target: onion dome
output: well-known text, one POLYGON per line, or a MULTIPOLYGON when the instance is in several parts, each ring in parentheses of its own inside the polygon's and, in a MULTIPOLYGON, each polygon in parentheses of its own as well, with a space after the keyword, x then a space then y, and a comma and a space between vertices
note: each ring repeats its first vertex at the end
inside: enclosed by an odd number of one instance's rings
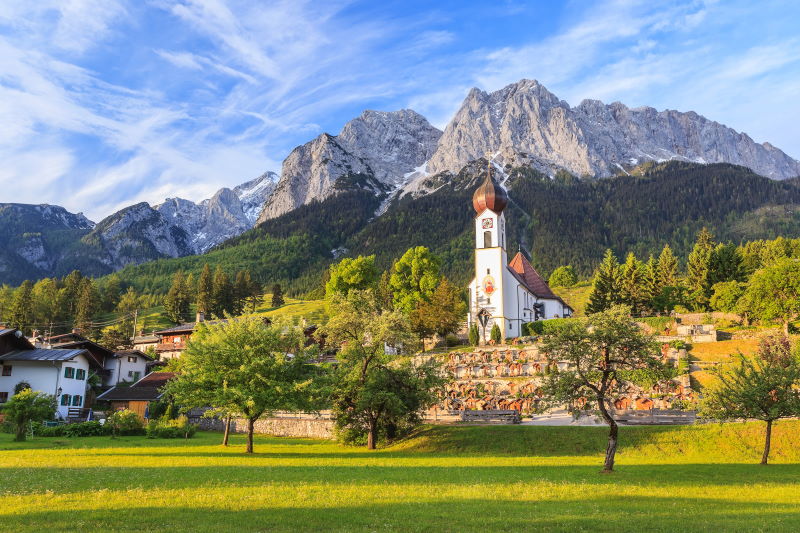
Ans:
POLYGON ((478 187, 473 196, 473 206, 478 215, 487 208, 499 214, 504 210, 508 203, 508 195, 504 189, 491 178, 491 173, 487 173, 486 180, 478 187))

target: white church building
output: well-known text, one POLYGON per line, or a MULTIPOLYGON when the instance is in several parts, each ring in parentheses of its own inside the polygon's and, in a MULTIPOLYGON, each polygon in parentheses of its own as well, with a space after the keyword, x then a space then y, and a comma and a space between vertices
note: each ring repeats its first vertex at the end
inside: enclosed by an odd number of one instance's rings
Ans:
POLYGON ((473 195, 473 206, 476 212, 475 223, 475 277, 469 285, 470 299, 469 325, 476 324, 482 339, 487 340, 493 325, 497 324, 505 339, 522 336, 522 324, 539 320, 571 316, 573 309, 554 293, 520 250, 509 263, 507 253, 506 228, 504 210, 508 203, 507 192, 493 180, 489 171, 486 178, 473 195))

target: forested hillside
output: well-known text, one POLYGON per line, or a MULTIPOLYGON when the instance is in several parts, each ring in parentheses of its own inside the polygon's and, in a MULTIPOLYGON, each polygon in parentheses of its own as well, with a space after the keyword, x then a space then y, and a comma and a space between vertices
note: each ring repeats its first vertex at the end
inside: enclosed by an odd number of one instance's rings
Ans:
MULTIPOLYGON (((800 188, 797 180, 775 181, 757 175, 745 168, 726 164, 704 165, 672 162, 641 167, 635 174, 603 179, 579 179, 560 172, 554 179, 526 167, 507 169, 512 204, 507 210, 509 251, 515 251, 519 243, 531 250, 534 264, 545 275, 561 264, 572 264, 580 275, 588 278, 608 247, 621 257, 633 250, 640 258, 659 251, 668 243, 680 258, 686 257, 700 228, 706 225, 719 241, 739 243, 751 239, 800 236, 800 188)), ((381 217, 373 218, 380 199, 365 191, 351 191, 301 208, 265 223, 205 255, 157 261, 124 269, 119 274, 124 283, 132 283, 138 290, 165 292, 173 272, 180 270, 198 272, 204 263, 219 264, 228 271, 249 269, 261 283, 281 282, 295 295, 318 287, 325 267, 340 255, 376 254, 378 265, 386 268, 410 246, 423 244, 442 257, 444 273, 456 282, 466 282, 472 271, 472 192, 486 167, 481 164, 468 165, 459 174, 447 176, 439 190, 415 199, 409 196, 397 199, 381 217)))

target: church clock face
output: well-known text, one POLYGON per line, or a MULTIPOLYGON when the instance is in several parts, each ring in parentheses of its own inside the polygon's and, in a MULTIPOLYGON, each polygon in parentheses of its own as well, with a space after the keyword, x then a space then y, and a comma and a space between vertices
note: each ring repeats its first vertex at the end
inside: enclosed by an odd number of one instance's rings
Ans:
POLYGON ((482 228, 485 229, 489 229, 493 228, 493 219, 489 218, 485 219, 482 219, 482 228))
POLYGON ((492 276, 487 276, 483 278, 482 285, 483 291, 487 296, 491 296, 496 290, 495 286, 495 282, 492 276))

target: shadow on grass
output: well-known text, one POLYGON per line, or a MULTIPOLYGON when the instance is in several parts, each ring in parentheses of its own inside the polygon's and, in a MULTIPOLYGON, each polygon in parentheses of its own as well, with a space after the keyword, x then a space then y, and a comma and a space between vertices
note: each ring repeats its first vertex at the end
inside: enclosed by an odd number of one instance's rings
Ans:
POLYGON ((366 464, 348 466, 319 464, 305 465, 273 465, 266 461, 259 465, 170 466, 167 460, 163 466, 90 466, 83 468, 0 468, 0 479, 4 480, 2 489, 6 494, 31 493, 46 489, 56 494, 77 493, 88 487, 100 486, 110 490, 123 490, 131 488, 150 490, 190 489, 204 486, 251 487, 279 484, 303 484, 325 483, 348 486, 383 484, 401 486, 427 484, 443 486, 476 486, 484 484, 573 483, 597 487, 659 487, 750 486, 756 484, 767 484, 786 487, 793 492, 800 492, 800 464, 764 466, 735 464, 620 465, 613 475, 600 475, 601 462, 594 465, 478 466, 425 466, 405 465, 390 466, 366 464))
POLYGON ((656 532, 695 531, 797 531, 800 527, 800 506, 782 503, 745 503, 715 498, 696 499, 685 497, 588 497, 582 500, 553 500, 537 501, 533 494, 525 502, 490 498, 443 499, 387 503, 382 502, 347 505, 330 505, 320 501, 292 506, 290 501, 276 503, 249 499, 240 503, 247 510, 236 510, 237 502, 216 502, 222 509, 207 501, 196 507, 173 501, 162 501, 160 505, 141 507, 109 506, 94 510, 53 510, 21 513, 3 517, 3 526, 16 531, 58 530, 141 531, 358 531, 392 530, 409 531, 524 531, 652 531, 656 532))

